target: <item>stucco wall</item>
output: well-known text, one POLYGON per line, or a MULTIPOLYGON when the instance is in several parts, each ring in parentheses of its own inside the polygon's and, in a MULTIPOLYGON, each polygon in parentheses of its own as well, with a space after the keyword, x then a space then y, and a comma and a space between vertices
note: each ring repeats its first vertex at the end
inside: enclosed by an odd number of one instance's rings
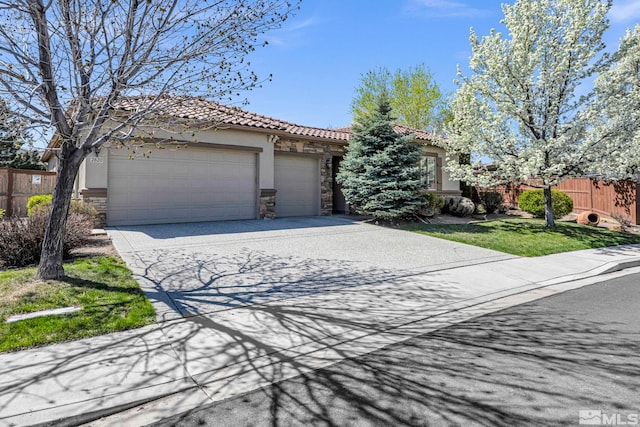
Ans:
POLYGON ((442 191, 460 191, 460 182, 457 180, 452 180, 449 173, 445 170, 444 166, 446 165, 445 151, 442 147, 428 146, 424 146, 423 151, 427 153, 436 153, 442 160, 443 167, 442 168, 442 191))

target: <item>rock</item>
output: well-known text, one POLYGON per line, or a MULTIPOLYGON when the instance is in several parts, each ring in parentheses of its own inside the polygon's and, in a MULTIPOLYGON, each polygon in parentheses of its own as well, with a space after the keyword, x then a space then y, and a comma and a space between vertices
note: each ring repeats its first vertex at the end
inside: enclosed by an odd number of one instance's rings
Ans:
POLYGON ((452 197, 447 197, 445 200, 445 205, 446 209, 450 214, 458 216, 463 217, 469 216, 473 214, 476 208, 472 200, 468 198, 460 196, 456 196, 452 197))

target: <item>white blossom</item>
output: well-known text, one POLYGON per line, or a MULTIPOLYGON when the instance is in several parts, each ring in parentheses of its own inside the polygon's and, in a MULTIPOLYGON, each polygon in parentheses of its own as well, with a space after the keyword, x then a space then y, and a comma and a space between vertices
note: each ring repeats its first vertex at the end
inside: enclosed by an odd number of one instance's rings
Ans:
POLYGON ((442 142, 448 153, 448 169, 452 177, 483 186, 522 182, 537 178, 546 190, 571 176, 604 176, 610 178, 627 178, 638 165, 638 125, 640 121, 640 59, 639 28, 629 31, 615 54, 608 55, 601 38, 608 26, 607 13, 611 7, 611 1, 593 0, 520 0, 512 5, 503 5, 508 37, 492 29, 489 35, 479 38, 472 30, 470 38, 472 53, 469 78, 458 72, 459 89, 452 103, 453 120, 447 128, 447 138, 442 142), (461 154, 471 155, 471 164, 459 164, 454 160, 461 154))

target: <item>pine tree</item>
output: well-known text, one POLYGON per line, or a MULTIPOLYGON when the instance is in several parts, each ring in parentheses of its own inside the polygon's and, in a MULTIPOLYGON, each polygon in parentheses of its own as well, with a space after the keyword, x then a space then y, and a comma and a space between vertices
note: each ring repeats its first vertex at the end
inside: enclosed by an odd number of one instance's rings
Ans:
POLYGON ((34 150, 27 150, 21 149, 29 138, 28 134, 24 128, 24 123, 12 113, 4 101, 0 99, 0 168, 10 168, 21 169, 42 170, 46 169, 40 161, 38 152, 34 150))
POLYGON ((0 168, 13 167, 13 162, 20 148, 19 135, 16 129, 14 121, 6 104, 3 100, 0 100, 0 168))
POLYGON ((423 201, 419 192, 420 186, 419 158, 420 152, 419 146, 413 142, 413 135, 404 135, 394 132, 389 97, 384 93, 378 97, 376 108, 369 114, 361 116, 354 125, 349 145, 336 180, 342 185, 342 190, 346 200, 358 213, 372 216, 383 219, 392 219, 406 216, 414 212, 423 201))

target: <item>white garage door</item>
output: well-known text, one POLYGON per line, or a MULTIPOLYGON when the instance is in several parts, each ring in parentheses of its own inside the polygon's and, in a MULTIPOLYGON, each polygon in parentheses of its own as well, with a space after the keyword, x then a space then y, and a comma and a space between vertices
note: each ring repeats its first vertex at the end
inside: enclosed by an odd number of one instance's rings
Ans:
POLYGON ((108 225, 123 225, 249 219, 257 218, 257 153, 248 151, 188 147, 183 149, 153 149, 149 157, 129 159, 129 151, 125 149, 111 149, 109 153, 108 203, 107 220, 108 225))
POLYGON ((320 182, 319 159, 315 157, 311 157, 287 155, 275 155, 274 175, 276 194, 276 217, 320 215, 320 182))

